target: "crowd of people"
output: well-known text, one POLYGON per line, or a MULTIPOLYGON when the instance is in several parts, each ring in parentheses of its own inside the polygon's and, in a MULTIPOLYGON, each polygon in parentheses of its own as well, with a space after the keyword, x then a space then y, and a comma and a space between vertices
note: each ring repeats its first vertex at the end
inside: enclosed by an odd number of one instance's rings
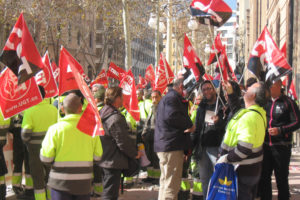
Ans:
MULTIPOLYGON (((168 86, 166 95, 157 90, 138 89, 137 96, 139 101, 140 121, 136 122, 123 106, 122 88, 116 86, 105 89, 101 84, 94 84, 91 89, 97 105, 105 134, 101 136, 91 137, 77 129, 77 124, 87 103, 80 91, 70 91, 65 95, 56 99, 44 99, 41 103, 6 121, 0 114, 0 200, 5 199, 6 193, 5 175, 7 171, 3 150, 8 132, 13 133, 13 166, 12 185, 18 199, 54 200, 87 199, 100 196, 102 200, 118 200, 121 181, 127 187, 133 186, 133 177, 123 177, 124 169, 129 169, 129 160, 138 160, 145 155, 149 161, 148 165, 140 168, 148 173, 142 182, 159 185, 158 200, 185 200, 189 199, 198 200, 207 199, 210 179, 217 163, 230 163, 235 166, 238 178, 238 200, 252 200, 258 197, 262 200, 272 200, 271 176, 274 170, 278 191, 278 200, 290 200, 288 177, 292 143, 292 133, 300 127, 300 114, 297 104, 285 94, 280 79, 267 88, 265 83, 259 82, 254 78, 249 78, 245 87, 233 81, 224 82, 216 89, 214 84, 208 80, 202 82, 194 95, 184 93, 183 79, 177 79, 168 86), (145 154, 137 148, 141 146, 145 146, 145 154), (25 186, 22 178, 25 173, 25 186), (193 178, 191 183, 189 176, 193 178)), ((43 88, 39 86, 41 94, 45 94, 43 88)))

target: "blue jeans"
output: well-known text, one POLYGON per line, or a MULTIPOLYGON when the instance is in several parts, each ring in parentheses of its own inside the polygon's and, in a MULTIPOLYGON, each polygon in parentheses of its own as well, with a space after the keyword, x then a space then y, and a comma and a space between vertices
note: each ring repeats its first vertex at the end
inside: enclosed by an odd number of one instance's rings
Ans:
POLYGON ((206 199, 208 187, 209 182, 212 175, 214 171, 214 167, 216 163, 218 152, 218 148, 220 147, 203 147, 202 155, 201 156, 201 160, 198 161, 199 170, 200 180, 202 184, 203 193, 204 199, 206 199))

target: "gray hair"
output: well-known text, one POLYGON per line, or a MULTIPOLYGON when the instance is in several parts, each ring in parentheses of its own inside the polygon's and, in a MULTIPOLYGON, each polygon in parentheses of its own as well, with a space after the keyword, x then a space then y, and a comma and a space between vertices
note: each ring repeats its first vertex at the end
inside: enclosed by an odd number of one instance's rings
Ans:
POLYGON ((183 85, 183 79, 181 78, 176 79, 173 83, 173 88, 175 88, 173 89, 178 88, 182 85, 183 85))
POLYGON ((265 82, 260 81, 259 83, 258 81, 259 87, 255 88, 254 92, 255 94, 255 103, 262 107, 264 107, 266 104, 270 96, 270 92, 268 87, 265 82))

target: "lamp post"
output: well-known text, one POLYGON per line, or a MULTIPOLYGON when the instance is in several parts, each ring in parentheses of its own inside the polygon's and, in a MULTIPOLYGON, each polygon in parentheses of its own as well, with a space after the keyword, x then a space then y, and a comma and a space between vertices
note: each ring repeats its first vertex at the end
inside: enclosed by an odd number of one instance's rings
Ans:
POLYGON ((155 67, 159 65, 160 52, 159 51, 159 40, 160 40, 159 36, 160 32, 165 32, 166 30, 166 28, 163 22, 162 23, 162 19, 160 16, 160 7, 159 0, 157 0, 156 3, 156 13, 152 13, 150 14, 150 18, 148 22, 148 26, 153 29, 155 29, 155 67))

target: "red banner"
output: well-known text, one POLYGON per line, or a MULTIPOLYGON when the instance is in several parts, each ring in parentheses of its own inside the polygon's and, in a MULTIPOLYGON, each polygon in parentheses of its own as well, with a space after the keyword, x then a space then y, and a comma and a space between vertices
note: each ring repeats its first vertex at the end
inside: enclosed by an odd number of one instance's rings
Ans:
POLYGON ((145 74, 145 79, 146 81, 151 83, 151 86, 154 90, 155 84, 155 75, 152 65, 150 64, 147 68, 145 74))
POLYGON ((37 85, 33 77, 28 80, 22 84, 18 85, 18 78, 9 68, 5 68, 2 72, 0 76, 0 105, 4 118, 9 118, 41 102, 42 101, 42 97, 40 93, 37 85))
POLYGON ((84 71, 83 71, 82 67, 72 56, 63 46, 60 52, 59 69, 60 67, 59 79, 59 96, 68 91, 73 90, 79 89, 76 83, 74 76, 72 72, 72 69, 75 68, 77 69, 78 73, 82 75, 84 71))
POLYGON ((51 63, 51 67, 53 74, 54 78, 57 84, 58 84, 59 80, 59 76, 60 68, 58 67, 57 66, 55 62, 54 61, 51 63))
POLYGON ((93 82, 89 85, 92 86, 95 84, 100 84, 104 86, 106 89, 108 86, 108 82, 105 70, 103 68, 101 71, 94 81, 91 81, 93 82))
POLYGON ((146 78, 143 78, 140 74, 139 76, 139 84, 137 86, 138 89, 144 89, 146 87, 147 83, 148 82, 144 79, 146 78))
POLYGON ((110 77, 120 81, 122 80, 126 73, 127 72, 123 69, 119 67, 112 62, 111 61, 109 68, 107 72, 107 77, 110 77))
POLYGON ((124 78, 122 80, 119 86, 120 87, 123 89, 123 104, 125 108, 137 122, 138 121, 140 120, 140 114, 138 105, 138 101, 137 97, 136 92, 134 77, 130 69, 126 74, 124 78))
MULTIPOLYGON (((101 123, 101 119, 98 112, 97 106, 94 99, 91 91, 85 81, 83 77, 79 72, 76 66, 76 65, 71 64, 71 63, 67 65, 70 67, 70 73, 72 73, 74 79, 74 83, 84 96, 88 102, 88 105, 80 119, 77 125, 77 128, 81 131, 88 135, 93 136, 97 135, 104 134, 103 129, 99 129, 102 127, 101 123)), ((72 57, 68 59, 70 60, 75 59, 72 57)))
POLYGON ((173 72, 164 57, 162 53, 160 57, 160 62, 159 66, 156 67, 155 78, 155 90, 158 90, 162 93, 160 94, 164 94, 168 84, 172 83, 174 76, 173 72))
POLYGON ((48 98, 56 96, 58 94, 58 90, 56 82, 53 75, 52 69, 50 65, 49 54, 48 56, 48 51, 47 51, 44 56, 42 60, 43 60, 44 66, 43 70, 39 72, 35 75, 35 79, 37 83, 37 84, 43 86, 45 90, 45 98, 48 98))

